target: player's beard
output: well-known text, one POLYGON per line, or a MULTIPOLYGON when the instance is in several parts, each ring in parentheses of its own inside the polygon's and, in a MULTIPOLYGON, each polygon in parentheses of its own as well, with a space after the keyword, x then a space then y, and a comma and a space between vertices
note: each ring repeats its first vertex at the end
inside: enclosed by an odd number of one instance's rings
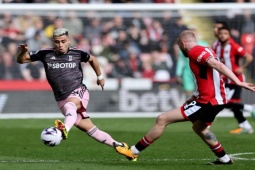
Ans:
POLYGON ((219 41, 221 44, 225 44, 228 40, 229 39, 223 40, 219 39, 219 41))
POLYGON ((188 52, 186 50, 182 49, 181 50, 182 52, 185 57, 188 58, 188 52))

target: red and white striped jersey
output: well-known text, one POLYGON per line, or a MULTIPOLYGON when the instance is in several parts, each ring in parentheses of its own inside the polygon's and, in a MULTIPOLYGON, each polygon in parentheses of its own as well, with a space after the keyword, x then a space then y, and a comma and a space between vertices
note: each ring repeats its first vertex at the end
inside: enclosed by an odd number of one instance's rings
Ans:
MULTIPOLYGON (((245 49, 238 44, 232 39, 230 38, 228 42, 225 46, 226 47, 222 47, 221 43, 216 43, 213 45, 213 49, 217 56, 219 57, 220 61, 224 63, 227 67, 233 71, 238 78, 239 80, 243 82, 245 79, 245 78, 244 74, 238 74, 237 75, 236 70, 239 66, 239 62, 241 58, 245 56, 246 52, 245 49)), ((234 82, 229 79, 225 79, 225 82, 229 84, 234 84, 234 82)))
POLYGON ((189 51, 188 55, 190 63, 190 67, 193 73, 194 78, 196 86, 197 86, 197 90, 194 94, 198 97, 197 101, 201 103, 205 103, 205 104, 209 102, 213 105, 218 105, 227 103, 226 102, 226 95, 224 83, 220 73, 218 71, 207 65, 207 61, 212 57, 216 58, 218 61, 218 59, 216 55, 211 48, 207 47, 199 46, 195 46, 189 51))

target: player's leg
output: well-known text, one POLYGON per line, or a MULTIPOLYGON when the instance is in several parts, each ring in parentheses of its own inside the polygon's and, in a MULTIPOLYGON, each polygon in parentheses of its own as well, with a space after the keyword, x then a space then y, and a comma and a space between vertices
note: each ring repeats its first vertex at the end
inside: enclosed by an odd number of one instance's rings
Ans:
MULTIPOLYGON (((231 134, 236 134, 245 133, 249 134, 253 133, 253 128, 249 122, 244 116, 243 112, 244 106, 244 104, 240 103, 228 103, 227 106, 229 109, 230 107, 233 112, 235 117, 238 122, 239 126, 239 128, 235 129, 230 131, 231 134)), ((250 107, 245 107, 248 108, 250 107)))
POLYGON ((247 119, 245 118, 243 113, 244 109, 252 111, 253 109, 253 108, 246 105, 246 107, 244 104, 240 103, 241 97, 242 88, 238 86, 233 84, 228 84, 227 87, 229 95, 228 98, 228 104, 225 105, 225 106, 233 111, 234 115, 234 116, 238 122, 239 126, 239 128, 230 131, 231 135, 232 134, 249 133, 247 134, 253 133, 253 129, 251 125, 247 119))
POLYGON ((120 145, 122 144, 118 142, 112 138, 109 134, 105 132, 100 130, 99 128, 94 125, 86 111, 87 105, 88 107, 89 98, 89 94, 88 90, 84 90, 83 87, 77 91, 77 93, 72 94, 75 95, 75 94, 79 95, 72 98, 68 98, 70 99, 67 101, 71 101, 74 102, 77 107, 77 111, 78 113, 75 120, 69 120, 69 122, 66 121, 66 125, 71 124, 69 125, 74 125, 81 130, 87 133, 89 136, 102 143, 104 143, 110 146, 113 146, 113 142, 117 143, 120 145))
POLYGON ((83 108, 81 100, 83 100, 80 98, 85 98, 87 102, 89 99, 89 94, 86 88, 86 86, 82 86, 82 87, 75 89, 67 98, 63 100, 58 102, 58 105, 63 115, 65 116, 64 123, 60 120, 56 120, 55 123, 55 127, 57 127, 61 131, 63 135, 63 139, 65 139, 68 137, 68 133, 74 125, 77 119, 77 110, 79 110, 82 108, 83 108))
POLYGON ((65 117, 64 119, 64 123, 60 120, 56 120, 55 123, 55 127, 62 131, 63 137, 63 139, 66 139, 68 137, 68 133, 74 125, 76 121, 77 117, 77 108, 81 107, 80 106, 80 102, 78 98, 72 97, 68 97, 67 99, 62 101, 63 102, 59 102, 59 104, 62 103, 62 107, 60 107, 60 109, 62 113, 65 117))
POLYGON ((124 146, 125 147, 116 145, 115 148, 117 152, 121 154, 126 156, 128 159, 132 160, 137 158, 140 152, 147 148, 149 146, 156 140, 161 137, 161 136, 165 130, 165 129, 167 125, 172 123, 184 121, 186 120, 183 116, 181 112, 180 108, 178 108, 167 112, 166 112, 158 116, 156 122, 153 127, 147 134, 138 141, 136 145, 131 146, 131 148, 124 146))
POLYGON ((113 143, 115 143, 122 146, 122 143, 119 142, 115 140, 107 133, 101 130, 93 124, 93 123, 89 117, 86 112, 82 112, 84 113, 79 114, 75 124, 77 128, 78 128, 82 131, 85 132, 91 137, 98 141, 98 142, 106 144, 113 147, 113 143))
POLYGON ((213 106, 209 103, 205 105, 204 104, 200 104, 201 109, 189 116, 189 118, 193 123, 193 129, 196 134, 209 146, 212 151, 218 158, 217 160, 209 163, 210 164, 232 164, 233 162, 230 158, 226 153, 220 143, 217 139, 213 132, 210 131, 210 127, 209 129, 208 126, 211 125, 215 118, 218 113, 222 110, 224 106, 220 105, 213 106))
POLYGON ((232 164, 233 162, 230 158, 226 153, 225 151, 218 140, 217 139, 213 132, 212 133, 208 127, 207 129, 208 125, 203 122, 199 120, 195 122, 193 122, 193 129, 198 136, 200 136, 203 141, 209 146, 211 150, 218 158, 217 160, 209 163, 207 164, 232 164))

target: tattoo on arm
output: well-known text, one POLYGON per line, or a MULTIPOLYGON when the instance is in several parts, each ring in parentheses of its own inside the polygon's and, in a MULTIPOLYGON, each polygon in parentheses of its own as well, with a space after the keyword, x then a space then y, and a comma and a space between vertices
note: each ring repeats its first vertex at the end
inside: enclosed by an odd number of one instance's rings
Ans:
POLYGON ((212 140, 216 142, 217 140, 215 135, 210 131, 208 132, 204 135, 204 136, 206 140, 212 140))

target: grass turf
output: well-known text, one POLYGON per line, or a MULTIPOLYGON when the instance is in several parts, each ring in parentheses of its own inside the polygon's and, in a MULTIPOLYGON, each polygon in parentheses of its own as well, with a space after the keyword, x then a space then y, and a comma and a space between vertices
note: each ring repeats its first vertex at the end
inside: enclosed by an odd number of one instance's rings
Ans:
MULTIPOLYGON (((75 128, 70 131, 68 140, 64 141, 58 146, 54 147, 44 146, 40 140, 40 134, 43 129, 53 125, 54 119, 20 119, 0 120, 0 137, 0 170, 51 170, 55 169, 68 170, 80 170, 84 169, 95 170, 145 170, 165 169, 169 170, 173 169, 184 170, 194 169, 199 170, 224 168, 224 170, 233 169, 247 170, 254 169, 255 163, 255 134, 230 135, 228 131, 238 126, 234 118, 217 118, 215 122, 211 128, 227 152, 234 157, 235 164, 222 167, 216 166, 204 165, 204 163, 214 160, 216 158, 206 145, 193 133, 190 122, 179 123, 168 126, 163 136, 148 148, 141 153, 137 162, 130 162, 126 160, 124 156, 117 154, 114 149, 99 143, 94 140, 75 128)), ((153 125, 156 119, 152 118, 126 118, 98 119, 92 121, 101 129, 107 132, 114 138, 119 141, 125 141, 131 145, 136 143, 153 125)), ((253 126, 255 121, 249 119, 253 126)))

